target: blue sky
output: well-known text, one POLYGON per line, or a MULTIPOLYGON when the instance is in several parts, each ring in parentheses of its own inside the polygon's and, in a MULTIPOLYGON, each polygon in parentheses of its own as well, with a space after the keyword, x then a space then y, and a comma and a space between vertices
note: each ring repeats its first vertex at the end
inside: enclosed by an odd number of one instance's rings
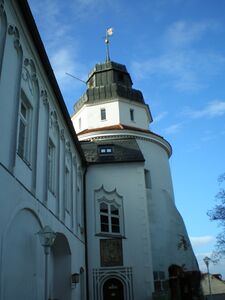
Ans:
MULTIPOLYGON (((85 90, 84 84, 66 75, 66 71, 86 81, 89 72, 95 64, 105 60, 105 52, 104 37, 106 28, 113 26, 114 33, 110 41, 110 55, 112 60, 126 65, 134 83, 134 88, 142 90, 146 102, 150 107, 154 120, 150 128, 167 139, 173 147, 173 154, 170 161, 175 193, 176 204, 183 217, 202 271, 206 270, 202 260, 205 255, 210 255, 215 243, 215 237, 220 230, 215 223, 210 222, 206 213, 215 203, 214 198, 220 187, 217 182, 218 176, 225 171, 225 158, 224 154, 225 142, 225 96, 224 81, 225 59, 225 1, 221 0, 144 0, 140 1, 130 0, 72 0, 68 1, 54 0, 29 0, 31 8, 54 71, 70 114, 73 114, 73 105, 85 90)), ((212 272, 225 274, 225 263, 222 262, 216 266, 210 265, 212 272)))

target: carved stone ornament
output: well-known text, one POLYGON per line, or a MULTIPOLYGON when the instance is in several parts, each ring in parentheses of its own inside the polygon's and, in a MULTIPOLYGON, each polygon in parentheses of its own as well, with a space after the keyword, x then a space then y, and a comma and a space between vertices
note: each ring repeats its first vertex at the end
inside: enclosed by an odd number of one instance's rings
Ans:
MULTIPOLYGON (((4 0, 0 0, 0 9, 3 13, 4 11, 4 0)), ((0 13, 1 13, 1 12, 0 11, 0 13)))
POLYGON ((49 104, 47 91, 45 90, 41 90, 41 98, 43 102, 44 105, 48 105, 49 104))
POLYGON ((73 165, 76 166, 77 162, 76 156, 74 155, 72 159, 73 165))
POLYGON ((122 266, 123 264, 123 257, 122 244, 122 240, 120 239, 101 239, 100 242, 100 246, 101 266, 103 267, 122 266))
POLYGON ((56 111, 51 111, 50 116, 50 127, 53 128, 58 128, 58 117, 56 111))
POLYGON ((61 129, 60 132, 60 138, 63 140, 65 140, 65 133, 64 129, 61 129))
POLYGON ((16 49, 17 50, 21 49, 20 38, 19 31, 16 26, 10 25, 8 27, 8 34, 10 35, 14 35, 14 46, 16 49))

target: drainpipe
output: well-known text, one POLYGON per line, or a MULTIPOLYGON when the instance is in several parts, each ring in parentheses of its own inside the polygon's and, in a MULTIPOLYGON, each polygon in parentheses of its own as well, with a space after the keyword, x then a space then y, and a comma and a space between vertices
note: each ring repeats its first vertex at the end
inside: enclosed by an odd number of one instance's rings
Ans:
POLYGON ((84 225, 85 243, 85 259, 86 277, 86 299, 89 300, 89 273, 88 256, 88 247, 87 230, 87 205, 86 200, 87 202, 86 195, 86 180, 87 170, 88 166, 86 164, 83 176, 83 194, 84 212, 84 225))

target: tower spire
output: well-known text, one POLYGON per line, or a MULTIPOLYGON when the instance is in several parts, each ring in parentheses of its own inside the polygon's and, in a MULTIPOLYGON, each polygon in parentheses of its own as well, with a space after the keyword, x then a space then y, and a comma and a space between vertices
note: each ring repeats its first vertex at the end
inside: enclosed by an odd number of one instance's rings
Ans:
POLYGON ((105 42, 106 46, 106 62, 110 61, 109 48, 109 37, 112 36, 113 32, 113 28, 111 27, 107 29, 106 30, 105 42))

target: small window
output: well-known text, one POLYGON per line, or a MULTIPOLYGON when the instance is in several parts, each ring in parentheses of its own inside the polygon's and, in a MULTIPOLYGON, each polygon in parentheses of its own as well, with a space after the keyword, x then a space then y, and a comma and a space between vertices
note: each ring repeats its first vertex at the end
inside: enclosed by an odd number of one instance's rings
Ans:
POLYGON ((17 151, 19 155, 26 163, 30 163, 31 142, 31 118, 32 110, 30 105, 28 105, 28 100, 25 95, 23 91, 21 91, 21 98, 19 115, 18 136, 18 142, 17 151))
POLYGON ((101 120, 106 120, 106 110, 107 109, 103 108, 101 110, 101 120))
POLYGON ((113 151, 112 146, 100 146, 99 149, 99 153, 105 155, 113 154, 112 153, 113 151))
POLYGON ((153 273, 154 281, 154 285, 155 291, 159 292, 162 291, 169 289, 167 287, 167 282, 165 278, 165 272, 161 271, 154 271, 153 273))
POLYGON ((152 187, 151 179, 150 172, 150 171, 146 169, 144 170, 145 180, 145 185, 147 189, 151 189, 152 187))
POLYGON ((134 121, 134 110, 132 109, 130 109, 130 117, 131 121, 134 121))

